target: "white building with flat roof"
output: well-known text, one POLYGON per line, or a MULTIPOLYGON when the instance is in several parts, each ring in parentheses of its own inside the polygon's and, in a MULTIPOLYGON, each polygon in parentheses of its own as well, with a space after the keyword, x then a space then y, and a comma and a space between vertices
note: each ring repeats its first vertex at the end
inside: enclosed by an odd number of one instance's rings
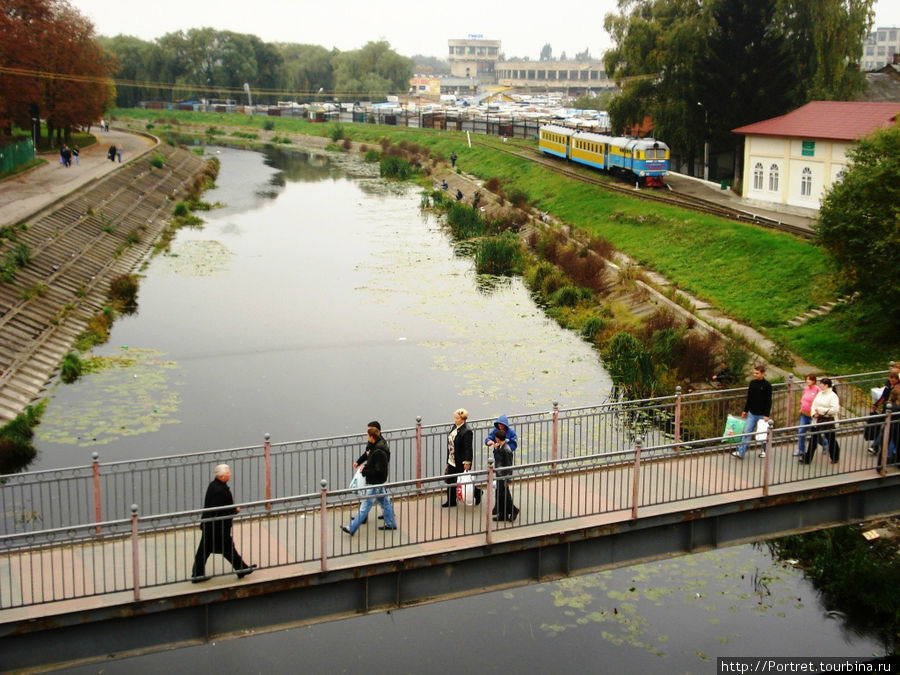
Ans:
POLYGON ((869 35, 863 46, 862 69, 866 72, 874 71, 893 61, 894 53, 900 53, 900 27, 879 27, 869 35))

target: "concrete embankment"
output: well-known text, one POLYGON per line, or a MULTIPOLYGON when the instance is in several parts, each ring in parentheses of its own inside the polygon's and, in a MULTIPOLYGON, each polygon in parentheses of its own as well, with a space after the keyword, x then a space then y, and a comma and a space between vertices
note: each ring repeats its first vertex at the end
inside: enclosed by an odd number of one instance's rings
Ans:
POLYGON ((204 167, 204 160, 191 152, 169 146, 161 146, 106 175, 90 181, 44 211, 5 227, 0 242, 0 256, 27 250, 28 262, 16 270, 14 280, 0 282, 0 421, 6 421, 19 414, 39 396, 79 334, 84 331, 92 317, 108 304, 107 294, 111 278, 134 270, 169 222, 174 202, 184 197, 187 187, 204 167), (151 166, 151 159, 158 154, 165 158, 162 167, 151 166))

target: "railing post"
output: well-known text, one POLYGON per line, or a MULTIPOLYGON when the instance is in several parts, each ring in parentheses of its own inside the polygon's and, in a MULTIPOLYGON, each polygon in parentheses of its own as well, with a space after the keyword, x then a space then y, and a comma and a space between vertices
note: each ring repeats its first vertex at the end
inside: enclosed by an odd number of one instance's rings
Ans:
POLYGON ((321 516, 320 521, 320 537, 321 559, 321 571, 327 571, 327 555, 326 540, 327 518, 327 509, 326 505, 327 497, 327 480, 323 479, 320 481, 321 491, 321 497, 320 510, 321 516))
POLYGON ((884 406, 885 412, 885 418, 882 429, 882 445, 880 455, 879 473, 883 476, 886 475, 888 453, 891 428, 891 419, 893 406, 889 401, 884 406))
POLYGON ((770 420, 767 430, 765 443, 764 447, 765 453, 763 471, 763 496, 768 496, 769 492, 769 478, 770 460, 772 452, 774 429, 774 425, 770 418, 770 420))
POLYGON ((267 502, 265 506, 266 510, 271 510, 271 503, 267 500, 271 500, 271 467, 270 444, 270 435, 267 431, 264 435, 265 446, 264 444, 265 462, 265 498, 267 502))
POLYGON ((638 504, 638 500, 640 485, 640 458, 643 440, 641 438, 635 438, 635 445, 633 471, 632 502, 631 516, 633 521, 637 519, 638 504))
MULTIPOLYGON (((102 522, 100 481, 99 462, 99 452, 92 452, 93 483, 94 505, 95 522, 98 523, 102 522)), ((98 534, 102 531, 98 524, 96 531, 98 534)))
POLYGON ((675 415, 674 430, 674 436, 675 450, 679 449, 680 438, 681 434, 682 399, 682 388, 679 384, 676 388, 675 415))
MULTIPOLYGON (((492 513, 493 507, 492 502, 493 492, 492 488, 494 479, 494 461, 493 457, 489 457, 488 462, 488 467, 486 491, 485 507, 484 511, 485 515, 485 532, 486 544, 492 544, 492 522, 493 524, 492 513)), ((499 518, 499 510, 498 515, 499 518)))
POLYGON ((131 504, 131 526, 132 556, 133 589, 134 601, 140 600, 140 574, 139 553, 138 530, 138 504, 131 504))
POLYGON ((794 377, 792 373, 789 373, 787 386, 788 394, 786 417, 787 422, 786 426, 790 427, 794 426, 794 377))
POLYGON ((416 469, 417 489, 420 490, 422 486, 421 482, 422 474, 422 424, 421 426, 422 417, 417 415, 416 420, 416 469))
MULTIPOLYGON (((555 461, 558 457, 558 452, 559 420, 559 405, 558 401, 553 401, 553 412, 552 455, 551 459, 555 461)), ((555 463, 552 467, 555 468, 555 463)))

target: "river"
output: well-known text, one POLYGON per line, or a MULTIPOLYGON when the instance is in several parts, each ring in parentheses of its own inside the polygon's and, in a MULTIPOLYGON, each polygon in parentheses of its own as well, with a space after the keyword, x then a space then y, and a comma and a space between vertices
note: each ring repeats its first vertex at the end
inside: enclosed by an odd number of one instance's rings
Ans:
MULTIPOLYGON (((474 418, 549 409, 555 399, 564 407, 598 404, 610 395, 610 380, 591 347, 544 316, 519 280, 480 279, 433 215, 420 213, 418 188, 379 180, 376 167, 353 158, 211 149, 223 162, 217 185, 203 199, 222 206, 204 214, 204 227, 179 232, 170 255, 154 257, 142 274, 138 314, 116 320, 109 342, 95 352, 107 359, 107 367, 72 385, 55 385, 38 435, 38 469, 88 463, 91 451, 107 461, 257 444, 268 431, 276 442, 361 431, 368 420, 378 418, 386 429, 414 424, 420 414, 425 424, 451 421, 454 408, 467 407, 474 418)), ((304 626, 71 669, 75 672, 314 672, 507 672, 713 672, 716 656, 751 655, 812 656, 870 656, 883 651, 877 640, 848 631, 839 615, 828 612, 800 571, 772 560, 765 548, 740 547, 311 626, 304 626)))

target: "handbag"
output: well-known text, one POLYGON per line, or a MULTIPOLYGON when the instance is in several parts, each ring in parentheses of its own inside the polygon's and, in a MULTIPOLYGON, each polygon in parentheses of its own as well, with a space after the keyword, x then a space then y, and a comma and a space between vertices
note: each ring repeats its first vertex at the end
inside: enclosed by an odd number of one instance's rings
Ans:
POLYGON ((771 423, 764 420, 760 419, 757 423, 755 435, 755 440, 761 442, 765 442, 767 439, 768 431, 771 423))
POLYGON ((480 503, 481 490, 475 484, 473 476, 469 471, 466 471, 459 476, 456 488, 457 500, 463 502, 468 506, 473 506, 480 503))
POLYGON ((362 472, 362 467, 359 467, 350 482, 349 489, 356 490, 358 494, 365 494, 366 479, 362 472))

